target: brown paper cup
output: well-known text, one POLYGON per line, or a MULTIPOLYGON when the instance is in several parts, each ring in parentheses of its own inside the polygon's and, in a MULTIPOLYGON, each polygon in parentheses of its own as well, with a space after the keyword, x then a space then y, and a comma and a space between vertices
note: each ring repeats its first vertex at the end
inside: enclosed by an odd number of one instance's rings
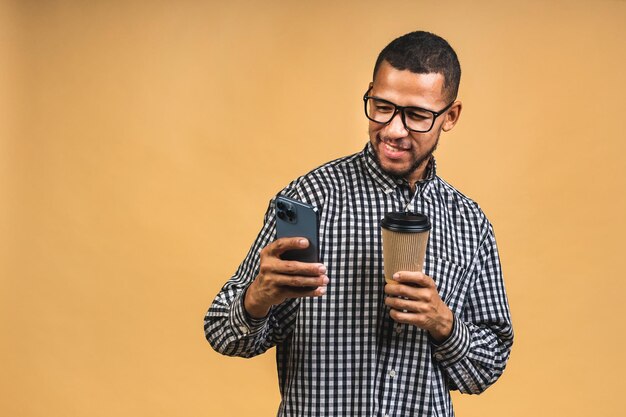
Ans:
POLYGON ((423 271, 426 249, 428 242, 431 225, 427 216, 421 214, 401 213, 388 213, 381 222, 382 233, 383 251, 384 273, 386 282, 390 284, 396 284, 392 277, 397 271, 423 271))

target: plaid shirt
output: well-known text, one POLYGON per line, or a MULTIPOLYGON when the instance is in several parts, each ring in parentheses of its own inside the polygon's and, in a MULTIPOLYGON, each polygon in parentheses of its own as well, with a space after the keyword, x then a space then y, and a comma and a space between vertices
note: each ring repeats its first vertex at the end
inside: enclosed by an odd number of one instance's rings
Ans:
POLYGON ((497 380, 505 368, 513 341, 513 333, 496 244, 491 225, 477 204, 460 193, 436 175, 435 161, 431 159, 425 178, 417 184, 416 192, 412 193, 406 181, 392 178, 381 170, 368 143, 362 152, 330 162, 295 180, 280 193, 316 206, 320 214, 320 255, 330 279, 327 294, 321 297, 293 299, 272 307, 266 319, 253 319, 244 311, 243 298, 246 289, 258 274, 260 250, 275 239, 275 217, 272 203, 266 213, 263 227, 242 264, 216 297, 205 318, 205 335, 215 350, 225 355, 253 357, 275 346, 282 401, 278 416, 450 416, 454 415, 449 390, 457 389, 465 393, 480 393, 497 380), (442 344, 436 344, 425 331, 414 326, 394 322, 385 303, 380 221, 387 211, 405 211, 425 213, 433 224, 423 271, 435 280, 440 296, 455 315, 452 333, 442 344))

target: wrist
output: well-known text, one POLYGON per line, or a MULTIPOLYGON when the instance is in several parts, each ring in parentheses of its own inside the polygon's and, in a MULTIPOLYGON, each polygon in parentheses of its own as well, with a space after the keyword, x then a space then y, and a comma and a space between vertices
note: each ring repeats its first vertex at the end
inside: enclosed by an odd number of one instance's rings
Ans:
POLYGON ((255 281, 247 288, 244 298, 244 308, 247 314, 251 317, 257 319, 265 318, 269 312, 271 304, 262 303, 257 296, 255 281))
POLYGON ((445 310, 434 328, 431 330, 429 332, 433 340, 437 343, 441 343, 445 341, 451 334, 453 329, 454 323, 454 316, 451 310, 445 305, 445 310))

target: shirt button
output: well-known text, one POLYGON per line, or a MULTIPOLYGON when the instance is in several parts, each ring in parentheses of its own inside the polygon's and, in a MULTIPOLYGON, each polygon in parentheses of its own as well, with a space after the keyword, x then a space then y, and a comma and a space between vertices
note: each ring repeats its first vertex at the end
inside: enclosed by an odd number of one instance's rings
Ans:
POLYGON ((434 356, 437 361, 439 361, 443 360, 443 354, 439 353, 435 353, 434 356))
POLYGON ((244 334, 245 335, 247 335, 249 331, 249 329, 245 326, 239 326, 239 328, 240 332, 244 334))
POLYGON ((391 378, 394 378, 396 376, 396 372, 395 370, 391 370, 388 374, 391 378))
POLYGON ((395 331, 397 334, 401 334, 403 332, 403 328, 402 325, 396 325, 395 330, 395 331))

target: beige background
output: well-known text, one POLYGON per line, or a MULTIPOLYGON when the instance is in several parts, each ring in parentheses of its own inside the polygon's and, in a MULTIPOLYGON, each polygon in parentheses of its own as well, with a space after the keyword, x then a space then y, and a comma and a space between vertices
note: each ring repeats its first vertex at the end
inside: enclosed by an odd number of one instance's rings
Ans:
POLYGON ((502 379, 482 396, 454 396, 458 416, 615 416, 623 414, 625 283, 622 271, 625 225, 625 143, 626 1, 437 2, 427 1, 293 1, 12 1, 0 2, 0 416, 273 416, 279 401, 272 353, 249 360, 220 357, 204 340, 201 319, 215 294, 241 261, 260 226, 269 198, 293 178, 333 158, 361 150, 367 136, 361 101, 377 53, 391 38, 418 28, 434 31, 448 39, 458 52, 464 72, 460 96, 465 105, 459 126, 443 137, 438 154, 439 174, 480 203, 496 227, 517 338, 508 367, 502 379))

